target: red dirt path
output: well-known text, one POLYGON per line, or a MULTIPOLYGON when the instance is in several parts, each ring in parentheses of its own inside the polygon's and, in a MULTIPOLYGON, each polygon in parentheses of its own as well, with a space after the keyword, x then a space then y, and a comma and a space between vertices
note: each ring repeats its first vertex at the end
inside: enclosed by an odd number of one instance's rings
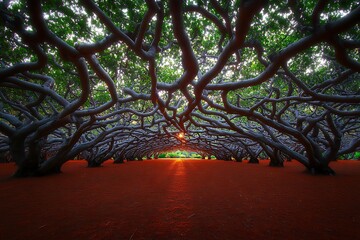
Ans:
POLYGON ((327 239, 360 239, 360 161, 340 161, 332 163, 331 167, 337 171, 337 176, 312 176, 303 172, 303 166, 296 162, 286 163, 285 168, 272 168, 267 166, 268 161, 263 161, 258 165, 244 163, 203 160, 153 160, 140 162, 129 162, 118 166, 107 161, 102 168, 86 168, 86 161, 72 161, 64 165, 62 174, 30 179, 14 179, 8 178, 15 169, 13 164, 0 164, 0 239, 5 240, 19 239, 56 240, 84 239, 88 240, 129 239, 258 239, 327 239))

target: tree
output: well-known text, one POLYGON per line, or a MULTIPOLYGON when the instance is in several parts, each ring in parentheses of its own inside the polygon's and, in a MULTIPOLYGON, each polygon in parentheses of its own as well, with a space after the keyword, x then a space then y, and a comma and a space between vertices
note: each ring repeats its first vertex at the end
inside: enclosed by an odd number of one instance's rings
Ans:
POLYGON ((335 174, 328 164, 342 155, 360 151, 359 93, 359 21, 360 7, 353 1, 290 1, 284 2, 252 0, 232 1, 201 0, 197 1, 122 1, 118 2, 86 0, 78 1, 28 1, 3 1, 0 5, 1 32, 0 49, 0 152, 15 161, 19 167, 14 176, 22 177, 59 172, 65 162, 80 155, 85 157, 90 166, 99 166, 103 161, 112 158, 117 162, 148 157, 165 151, 182 150, 229 160, 241 161, 245 156, 255 163, 260 154, 266 154, 271 160, 271 165, 282 166, 284 158, 297 160, 313 173, 335 174), (184 134, 183 138, 178 137, 180 132, 184 134))

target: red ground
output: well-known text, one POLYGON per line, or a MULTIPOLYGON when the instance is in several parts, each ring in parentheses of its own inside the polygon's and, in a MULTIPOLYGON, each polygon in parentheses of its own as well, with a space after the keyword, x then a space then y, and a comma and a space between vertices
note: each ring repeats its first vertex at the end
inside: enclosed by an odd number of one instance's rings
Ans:
POLYGON ((268 162, 263 160, 259 165, 243 163, 203 160, 153 160, 140 162, 130 162, 120 165, 113 164, 109 161, 101 168, 88 169, 85 161, 71 161, 64 166, 62 174, 38 178, 24 179, 14 179, 8 178, 15 169, 13 164, 0 164, 0 239, 5 240, 20 239, 68 240, 77 239, 95 240, 122 239, 258 239, 327 239, 360 239, 360 161, 340 161, 330 164, 337 172, 337 176, 313 176, 303 173, 303 166, 296 162, 286 163, 285 168, 272 168, 267 166, 268 162))

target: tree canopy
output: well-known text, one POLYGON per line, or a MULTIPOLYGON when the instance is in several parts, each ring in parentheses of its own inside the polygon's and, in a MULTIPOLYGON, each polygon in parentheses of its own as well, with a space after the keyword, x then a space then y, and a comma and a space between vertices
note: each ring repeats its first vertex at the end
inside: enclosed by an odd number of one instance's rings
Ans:
POLYGON ((115 162, 154 157, 163 152, 179 150, 189 151, 226 160, 247 158, 254 163, 261 156, 269 157, 272 166, 281 166, 285 159, 295 159, 314 173, 334 174, 328 164, 341 156, 353 154, 360 150, 360 73, 359 5, 357 1, 299 0, 278 1, 246 0, 219 0, 119 1, 99 0, 13 1, 5 0, 0 3, 0 147, 1 156, 15 161, 19 167, 14 176, 43 175, 59 171, 65 162, 78 156, 87 160, 90 166, 99 166, 105 160, 113 158, 115 162))

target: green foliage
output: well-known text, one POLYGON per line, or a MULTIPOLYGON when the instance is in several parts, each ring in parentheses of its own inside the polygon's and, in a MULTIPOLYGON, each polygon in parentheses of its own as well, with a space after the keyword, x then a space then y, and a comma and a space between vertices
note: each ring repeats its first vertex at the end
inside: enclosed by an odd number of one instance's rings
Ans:
POLYGON ((178 150, 174 152, 167 152, 161 153, 159 154, 159 158, 201 158, 201 155, 197 154, 199 153, 183 151, 178 150))

